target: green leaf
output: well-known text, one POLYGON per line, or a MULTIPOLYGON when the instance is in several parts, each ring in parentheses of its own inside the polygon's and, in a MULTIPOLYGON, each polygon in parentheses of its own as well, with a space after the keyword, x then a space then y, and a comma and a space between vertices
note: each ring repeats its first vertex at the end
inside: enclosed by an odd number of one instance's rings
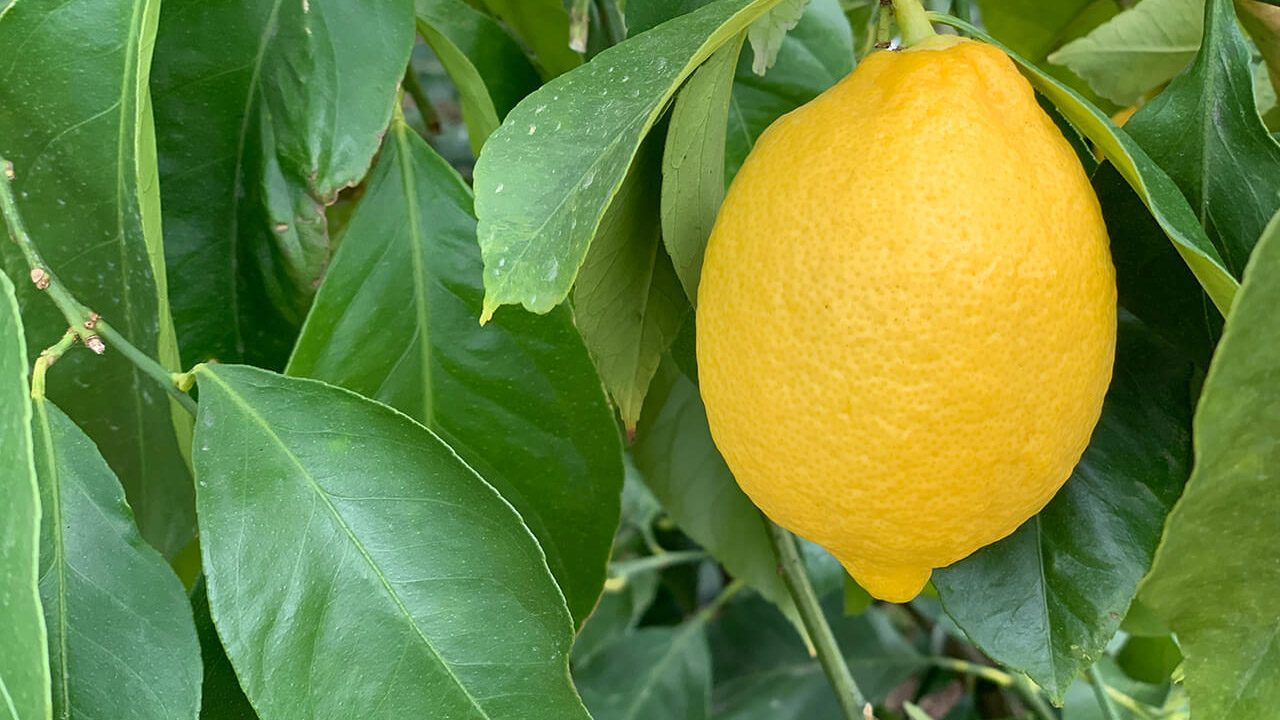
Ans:
POLYGON ((1258 115, 1253 93, 1249 50, 1239 30, 1230 0, 1210 0, 1206 7, 1204 45, 1190 69, 1175 79, 1167 89, 1141 108, 1126 125, 1126 130, 1178 184, 1221 254, 1226 268, 1239 277, 1260 234, 1280 206, 1280 144, 1271 138, 1258 115))
POLYGON ((610 646, 575 671, 575 677, 585 702, 595 720, 646 720, 653 717, 668 720, 707 720, 710 716, 711 682, 711 659, 705 635, 705 620, 699 615, 678 627, 647 627, 610 646))
POLYGON ((40 542, 40 591, 49 638, 53 707, 55 718, 88 717, 172 720, 196 717, 200 708, 201 670, 198 640, 183 585, 161 555, 140 537, 119 483, 88 437, 55 405, 40 398, 34 402, 33 431, 42 504, 45 513, 40 542))
POLYGON ((661 200, 662 237, 682 286, 689 300, 696 305, 696 296, 706 244, 725 195, 725 152, 728 116, 734 75, 744 40, 742 34, 727 43, 696 71, 676 97, 668 126, 662 171, 661 200))
POLYGON ((596 655, 632 632, 653 602, 657 592, 659 579, 657 571, 634 573, 624 577, 621 588, 607 589, 575 640, 572 656, 573 666, 578 667, 591 662, 596 655))
POLYGON ((607 213, 581 269, 573 295, 576 321, 601 377, 619 409, 627 430, 635 429, 645 397, 662 356, 672 344, 689 309, 672 262, 663 247, 659 217, 661 146, 655 137, 644 145, 607 213))
POLYGON ((759 135, 780 116, 808 102, 850 73, 853 69, 854 49, 852 31, 842 12, 839 0, 812 0, 798 25, 787 35, 779 52, 776 64, 761 78, 751 71, 750 61, 745 55, 739 59, 730 105, 726 149, 726 179, 732 179, 759 135))
POLYGON ((1115 656, 1115 661, 1124 671, 1127 676, 1136 680, 1152 684, 1160 684, 1166 682, 1183 658, 1176 642, 1169 634, 1157 637, 1129 637, 1115 656))
POLYGON ((204 578, 200 577, 190 596, 196 631, 199 639, 203 669, 202 699, 199 720, 258 720, 258 716, 242 691, 231 664, 224 651, 210 612, 204 578))
MULTIPOLYGON (((1264 61, 1265 70, 1262 74, 1268 76, 1273 96, 1280 93, 1280 8, 1268 6, 1262 2, 1251 0, 1236 0, 1235 7, 1241 23, 1255 44, 1264 61)), ((1280 5, 1278 0, 1272 5, 1280 5)))
POLYGON ((1095 92, 1123 107, 1137 103, 1145 94, 1173 78, 1195 57, 1201 39, 1204 0, 1145 0, 1097 27, 1087 35, 1068 43, 1048 56, 1049 63, 1067 67, 1086 80, 1095 92))
POLYGON ((467 126, 473 152, 478 155, 484 142, 517 103, 540 85, 538 74, 517 42, 492 18, 476 10, 462 0, 417 0, 415 6, 418 29, 458 89, 464 122, 467 126))
POLYGON ((1094 436, 1072 476, 1045 509, 1008 537, 951 566, 935 571, 933 582, 949 615, 991 658, 1030 675, 1057 703, 1080 671, 1098 659, 1118 627, 1152 559, 1166 515, 1177 498, 1190 468, 1191 364, 1135 321, 1121 322, 1115 374, 1094 436))
POLYGON ((747 32, 753 51, 752 71, 758 75, 763 75, 776 61, 777 55, 788 32, 796 26, 810 0, 785 0, 752 24, 747 32))
POLYGON ((471 194, 456 172, 401 120, 396 120, 310 315, 288 367, 289 375, 321 379, 389 404, 432 428, 515 507, 540 541, 578 624, 585 619, 600 596, 613 535, 618 525, 623 473, 619 435, 589 358, 566 306, 540 318, 517 310, 501 313, 485 328, 478 325, 482 294, 471 194))
POLYGON ((1165 621, 1178 636, 1186 662, 1186 683, 1195 717, 1258 720, 1273 717, 1280 700, 1280 594, 1280 546, 1275 541, 1275 519, 1280 516, 1280 446, 1276 442, 1274 429, 1280 425, 1280 369, 1275 362, 1273 340, 1280 331, 1280 286, 1273 281, 1280 268, 1280 218, 1274 218, 1255 249, 1204 386, 1195 418, 1196 468, 1184 494, 1172 512, 1151 573, 1142 590, 1143 602, 1165 621))
POLYGON ((629 36, 634 36, 647 31, 673 18, 690 13, 708 4, 714 0, 630 0, 626 3, 625 18, 629 36))
POLYGON ((1081 37, 1116 15, 1121 8, 1115 0, 1059 0, 1047 3, 1042 0, 977 0, 983 24, 991 34, 1036 65, 1043 71, 1076 90, 1096 104, 1101 100, 1090 90, 1087 82, 1067 68, 1049 63, 1047 57, 1065 43, 1081 37))
POLYGON ((246 361, 270 367, 282 367, 332 250, 324 210, 343 188, 361 181, 387 125, 414 39, 412 0, 340 0, 212 2, 205 0, 167 0, 161 17, 153 84, 165 217, 165 255, 173 272, 174 315, 184 356, 189 363, 215 358, 224 362, 246 361))
MULTIPOLYGON (((824 720, 844 717, 818 660, 812 656, 777 611, 758 598, 749 598, 729 605, 709 630, 716 676, 714 703, 716 720, 824 720)), ((822 607, 856 683, 871 702, 879 703, 897 686, 925 665, 923 658, 894 628, 886 615, 874 608, 857 617, 844 617, 838 592, 825 596, 822 607)))
POLYGON ((1150 158, 1143 149, 1099 110, 1063 84, 1055 80, 971 24, 937 13, 928 13, 932 21, 951 25, 1002 49, 1017 63, 1035 88, 1048 97, 1077 129, 1095 143, 1136 191, 1220 311, 1227 312, 1239 283, 1224 266, 1218 253, 1175 183, 1150 158))
POLYGON ((1115 266, 1120 305, 1134 314, 1149 328, 1180 349, 1202 369, 1207 368, 1222 327, 1222 320, 1190 270, 1169 244, 1165 234, 1136 193, 1110 163, 1103 163, 1094 174, 1092 183, 1099 200, 1111 242, 1112 258, 1115 266))
POLYGON ((679 527, 717 560, 735 577, 743 580, 782 610, 799 632, 804 633, 795 605, 778 573, 778 561, 769 538, 765 518, 740 489, 712 441, 704 409, 695 385, 666 362, 659 369, 633 448, 633 457, 647 484, 679 527))
POLYGON ((0 271, 0 406, 6 409, 0 413, 0 506, 5 520, 0 524, 0 618, 0 648, 0 716, 8 720, 46 720, 51 717, 49 660, 46 643, 46 632, 37 585, 41 509, 33 453, 27 358, 20 314, 12 282, 0 271))
POLYGON ((601 52, 589 63, 547 84, 520 103, 488 142, 475 167, 479 241, 484 259, 485 321, 502 304, 520 303, 533 312, 546 313, 567 296, 605 212, 617 192, 643 139, 680 86, 706 58, 781 0, 721 0, 601 52))
MULTIPOLYGON (((15 164, 17 204, 46 262, 78 300, 99 313, 138 350, 177 370, 178 360, 168 305, 160 226, 160 204, 148 78, 160 0, 20 0, 0 15, 0 47, 14 49, 0 63, 0 153, 15 164)), ((100 449, 123 484, 144 537, 168 556, 190 541, 194 528, 193 492, 169 397, 120 353, 109 348, 104 358, 81 352, 68 353, 49 377, 48 396, 80 424, 100 449)), ((25 281, 18 290, 30 356, 57 341, 68 323, 46 295, 25 281)), ((0 242, 0 259, 11 276, 27 278, 28 269, 13 242, 0 242)))
POLYGON ((552 78, 574 69, 582 64, 582 58, 569 47, 569 16, 561 0, 481 0, 492 13, 514 30, 517 35, 531 48, 545 77, 552 78))
POLYGON ((536 720, 588 719, 567 675, 573 623, 536 541, 514 510, 439 438, 405 416, 359 395, 312 380, 290 379, 248 366, 197 367, 201 398, 195 441, 202 548, 212 615, 242 686, 264 720, 343 716, 355 707, 369 719, 417 717, 427 707, 437 717, 536 720))

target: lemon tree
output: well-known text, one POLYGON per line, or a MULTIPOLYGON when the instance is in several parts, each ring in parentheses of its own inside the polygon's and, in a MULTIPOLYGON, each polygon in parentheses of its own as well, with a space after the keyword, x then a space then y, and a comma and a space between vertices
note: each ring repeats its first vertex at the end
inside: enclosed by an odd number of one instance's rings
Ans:
POLYGON ((1255 0, 370 0, 0 0, 0 209, 8 237, 0 254, 0 719, 300 720, 343 717, 502 720, 1273 720, 1280 711, 1280 478, 1275 276, 1280 272, 1280 4, 1255 0))

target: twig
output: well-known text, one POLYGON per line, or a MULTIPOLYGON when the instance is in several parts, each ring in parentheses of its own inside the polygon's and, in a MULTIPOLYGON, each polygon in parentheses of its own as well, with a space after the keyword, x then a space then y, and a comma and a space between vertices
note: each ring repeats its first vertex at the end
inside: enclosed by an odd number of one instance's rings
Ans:
POLYGON ((45 398, 45 378, 47 369, 78 341, 78 336, 73 329, 69 328, 58 343, 42 351, 40 355, 35 362, 31 378, 31 396, 35 401, 45 398))
POLYGON ((875 47, 881 49, 887 49, 891 47, 892 41, 892 21, 893 15, 892 0, 879 0, 877 11, 877 21, 876 42, 875 47))
POLYGON ((1086 670, 1086 675, 1090 683, 1101 710, 1104 720, 1120 720, 1119 712, 1108 693, 1108 688, 1099 671, 1096 663, 1086 670))
POLYGON ((699 561, 707 558, 708 554, 703 551, 677 551, 628 560, 618 561, 610 564, 609 573, 612 578, 621 578, 648 571, 662 569, 679 564, 699 561))
POLYGON ((421 84, 411 62, 407 67, 404 75, 403 86, 405 90, 413 100, 423 119, 425 129, 429 135, 438 135, 442 130, 441 123, 433 105, 421 84))
POLYGON ((807 570, 798 552, 794 537, 787 531, 765 518, 773 547, 778 557, 780 574, 795 603, 803 624, 812 639, 817 657, 833 689, 846 720, 864 720, 868 715, 863 710, 869 706, 853 678, 822 610, 808 576, 807 570))
MULTIPOLYGON (((14 174, 13 164, 0 157, 0 211, 4 216, 11 238, 20 248, 31 270, 31 279, 37 288, 47 292, 70 326, 68 333, 73 333, 95 354, 102 355, 105 351, 104 337, 125 357, 146 374, 154 379, 186 410, 194 415, 196 408, 195 401, 178 387, 178 379, 182 376, 171 372, 139 350, 98 315, 80 303, 58 279, 40 255, 17 208, 11 185, 14 174)), ((62 348, 56 355, 50 354, 42 369, 39 392, 43 397, 43 373, 69 345, 64 346, 65 338, 50 349, 62 348)))
POLYGON ((1057 720, 1057 717, 1038 689, 1032 684, 1030 680, 1022 676, 1016 676, 1014 687, 1033 712, 1042 720, 1057 720))

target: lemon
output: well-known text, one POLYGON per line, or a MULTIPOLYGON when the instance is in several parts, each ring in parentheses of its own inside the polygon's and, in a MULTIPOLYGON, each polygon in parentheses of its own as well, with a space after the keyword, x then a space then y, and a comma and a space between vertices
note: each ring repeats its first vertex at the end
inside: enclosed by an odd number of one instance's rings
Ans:
POLYGON ((1080 163, 1009 58, 991 45, 937 35, 905 51, 875 53, 832 89, 776 122, 762 135, 729 189, 709 242, 698 295, 697 323, 699 378, 714 439, 743 490, 776 523, 827 548, 869 593, 899 603, 916 595, 937 569, 1009 534, 1043 507, 1072 473, 1099 417, 1113 362, 1116 321, 1115 279, 1099 205, 1080 163))

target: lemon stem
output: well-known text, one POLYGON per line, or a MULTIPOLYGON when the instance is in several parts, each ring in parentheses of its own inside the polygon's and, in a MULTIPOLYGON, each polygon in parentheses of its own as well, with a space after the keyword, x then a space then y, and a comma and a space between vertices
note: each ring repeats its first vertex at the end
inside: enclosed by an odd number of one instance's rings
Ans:
POLYGON ((802 623, 811 637, 816 655, 836 695, 845 720, 864 720, 871 715, 865 709, 868 703, 853 678, 823 612, 792 534, 765 518, 772 544, 778 558, 779 572, 798 610, 802 623))
POLYGON ((924 9, 918 0, 893 0, 893 6, 898 26, 902 36, 902 43, 903 47, 909 47, 936 35, 924 9))

